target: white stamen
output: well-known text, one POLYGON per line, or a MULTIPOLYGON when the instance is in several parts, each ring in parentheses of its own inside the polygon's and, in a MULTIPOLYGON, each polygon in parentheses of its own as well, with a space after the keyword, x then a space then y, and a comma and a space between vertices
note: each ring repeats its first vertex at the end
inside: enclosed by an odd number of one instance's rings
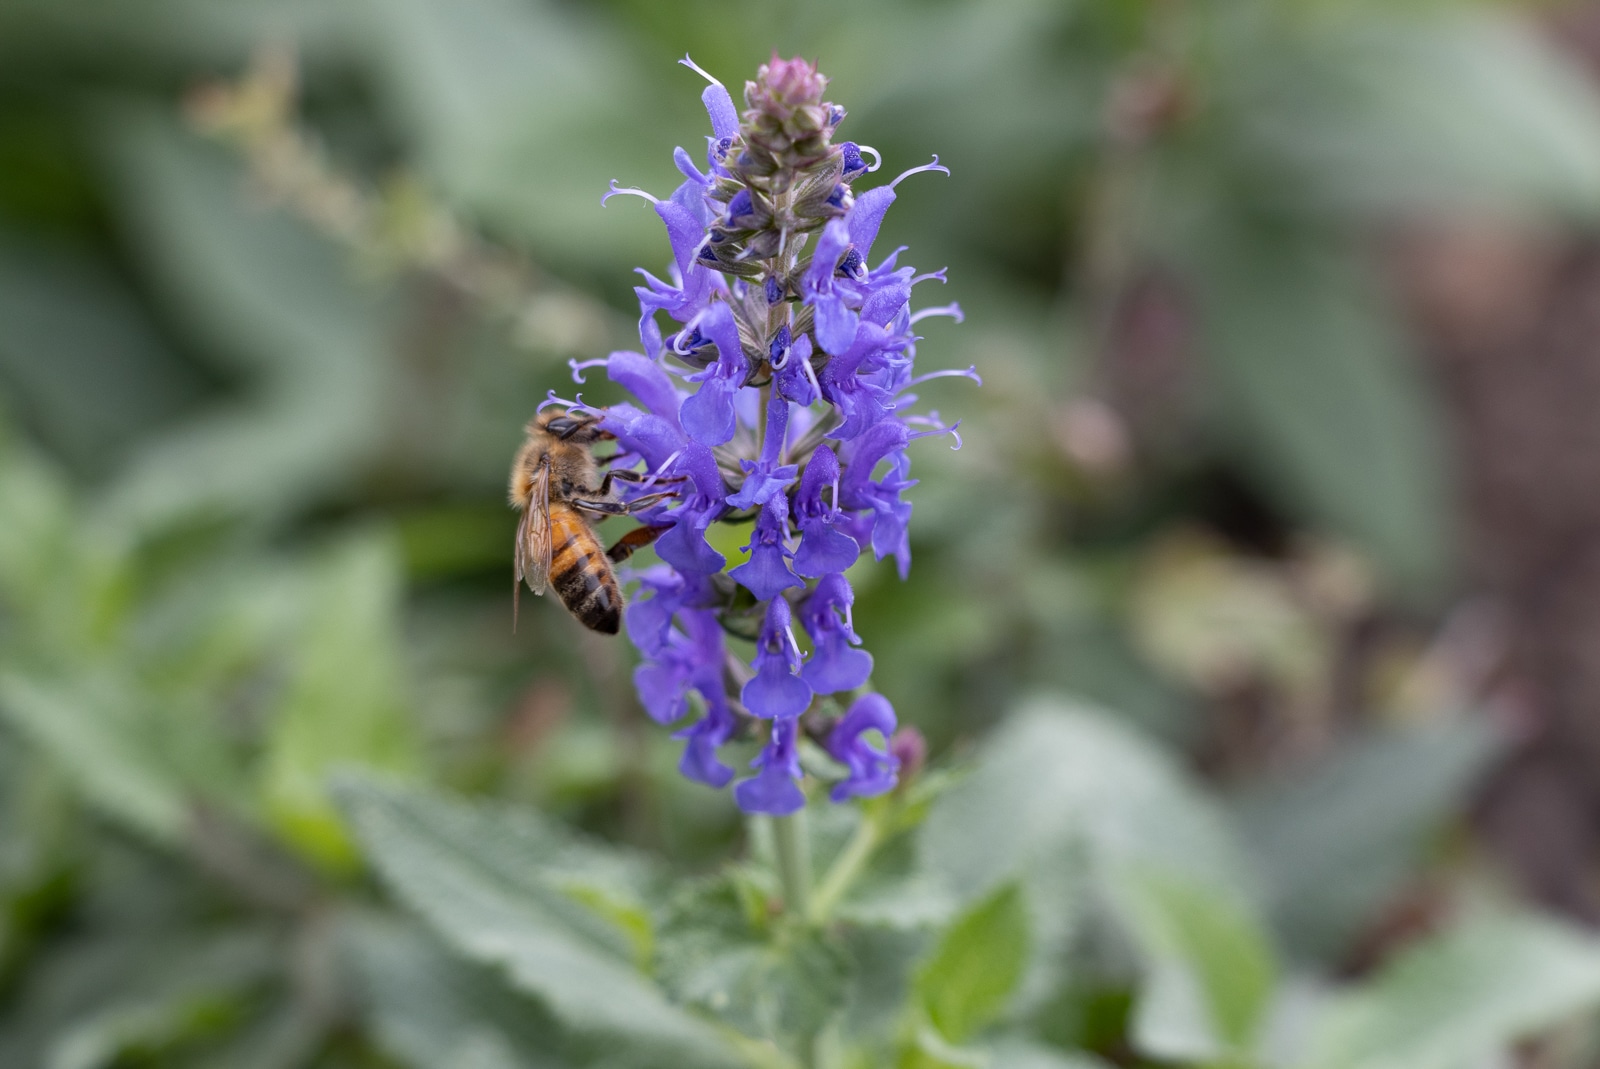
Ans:
POLYGON ((873 158, 873 163, 867 169, 868 173, 875 172, 881 168, 882 164, 882 158, 880 153, 873 147, 866 145, 857 145, 858 151, 862 153, 870 153, 873 158))
POLYGON ((603 206, 611 197, 618 195, 632 195, 641 197, 655 204, 659 204, 659 198, 641 189, 634 187, 620 187, 613 178, 610 182, 609 192, 603 195, 601 202, 603 206))
POLYGON ((574 381, 579 384, 585 384, 585 380, 581 373, 585 369, 606 365, 608 361, 606 358, 599 358, 587 361, 579 361, 575 358, 570 358, 568 362, 574 381))
POLYGON ((922 309, 912 314, 908 320, 908 325, 913 325, 925 318, 937 316, 947 316, 952 318, 958 323, 964 322, 964 314, 958 304, 953 303, 945 306, 931 307, 922 309))
POLYGON ((983 382, 976 372, 975 365, 964 370, 949 369, 932 372, 912 379, 905 384, 908 388, 932 379, 951 377, 961 377, 970 379, 981 386, 983 382))
POLYGON ((680 59, 678 63, 685 66, 699 74, 713 85, 722 86, 723 83, 698 65, 686 54, 684 58, 680 59))
POLYGON ((899 175, 890 185, 891 191, 895 188, 904 180, 914 174, 927 171, 937 171, 946 175, 950 174, 949 169, 939 164, 938 155, 934 154, 932 163, 911 169, 899 175))

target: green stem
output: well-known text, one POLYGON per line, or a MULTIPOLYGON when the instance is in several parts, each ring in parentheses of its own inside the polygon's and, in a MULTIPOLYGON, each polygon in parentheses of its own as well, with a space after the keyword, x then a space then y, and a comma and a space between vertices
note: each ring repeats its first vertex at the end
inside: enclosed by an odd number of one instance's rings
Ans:
POLYGON ((878 821, 864 813, 861 822, 852 837, 837 857, 824 877, 812 902, 811 918, 819 923, 826 920, 870 859, 882 839, 878 821))
POLYGON ((789 817, 774 817, 772 822, 779 875, 782 886, 786 911, 792 916, 804 919, 810 914, 812 870, 809 841, 805 819, 805 810, 801 809, 789 817))

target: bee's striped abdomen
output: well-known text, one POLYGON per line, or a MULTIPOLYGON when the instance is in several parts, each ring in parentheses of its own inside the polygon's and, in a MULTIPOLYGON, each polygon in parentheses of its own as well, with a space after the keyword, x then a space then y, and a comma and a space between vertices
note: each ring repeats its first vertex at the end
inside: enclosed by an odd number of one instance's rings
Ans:
POLYGON ((586 626, 595 631, 610 634, 618 633, 623 601, 604 548, 581 516, 569 507, 553 501, 550 507, 550 519, 552 552, 549 574, 550 583, 566 607, 586 626))

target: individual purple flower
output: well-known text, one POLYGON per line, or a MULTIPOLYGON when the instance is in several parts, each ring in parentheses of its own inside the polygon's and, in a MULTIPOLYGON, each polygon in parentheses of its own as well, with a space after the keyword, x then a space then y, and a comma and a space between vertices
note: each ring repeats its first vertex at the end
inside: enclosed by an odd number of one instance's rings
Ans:
POLYGON ((853 690, 864 685, 872 673, 873 659, 868 652, 853 648, 862 642, 853 630, 851 614, 854 593, 842 574, 825 576, 800 609, 801 625, 812 640, 815 651, 802 667, 801 676, 817 695, 853 690))
POLYGON ((749 560, 731 570, 729 575, 752 592, 760 602, 775 598, 785 590, 793 588, 804 588, 805 584, 791 569, 787 559, 792 555, 785 545, 787 537, 787 498, 776 494, 764 504, 754 526, 751 541, 746 547, 750 552, 749 560))
POLYGON ((854 702, 829 735, 826 746, 830 755, 849 770, 847 777, 832 788, 829 795, 834 802, 842 802, 851 797, 868 797, 884 793, 896 785, 900 761, 888 748, 888 740, 895 730, 897 720, 891 704, 881 694, 871 693, 862 696, 854 702), (876 746, 864 736, 869 732, 877 732, 884 740, 883 747, 876 746))
POLYGON ((741 347, 737 328, 730 305, 717 301, 708 308, 698 326, 699 331, 714 344, 718 355, 716 361, 692 380, 700 382, 700 389, 683 402, 680 413, 684 428, 691 438, 707 445, 720 445, 732 437, 736 426, 734 397, 751 375, 750 364, 741 347))
POLYGON ((816 342, 824 352, 836 355, 843 353, 852 343, 856 335, 857 312, 850 307, 848 292, 840 282, 839 268, 850 247, 848 226, 844 220, 836 219, 826 225, 817 243, 811 263, 801 280, 802 301, 814 309, 816 342))
POLYGON ((782 494, 783 490, 795 480, 798 470, 797 465, 784 465, 780 463, 783 451, 789 418, 789 402, 775 396, 767 405, 767 423, 762 451, 757 461, 740 461, 745 478, 741 489, 725 499, 731 507, 746 509, 766 504, 782 494))
POLYGON ((797 674, 802 658, 791 628, 791 613, 787 602, 780 596, 771 600, 758 637, 756 655, 752 665, 754 676, 743 686, 740 701, 752 715, 765 719, 785 719, 797 717, 808 707, 813 689, 797 674))
POLYGON ((673 525, 657 542, 657 555, 681 572, 708 574, 720 572, 726 562, 724 557, 710 546, 705 537, 706 530, 725 510, 725 488, 714 457, 706 446, 692 442, 685 445, 671 470, 686 476, 690 489, 682 493, 680 506, 664 518, 673 525))
POLYGON ((792 719, 774 721, 770 742, 752 762, 752 767, 758 770, 758 775, 739 782, 734 788, 735 801, 745 812, 775 816, 788 816, 804 807, 805 796, 798 782, 802 776, 797 747, 798 724, 792 719))
POLYGON ((837 506, 840 472, 837 456, 829 446, 821 444, 813 454, 800 481, 795 506, 801 536, 793 567, 796 574, 810 578, 819 578, 848 569, 859 557, 860 545, 837 526, 842 514, 837 506))
POLYGON ((802 735, 825 747, 850 773, 832 792, 835 800, 878 793, 894 784, 897 758, 870 740, 895 729, 893 709, 875 694, 859 699, 829 734, 809 711, 815 696, 856 691, 868 685, 873 663, 852 626, 853 591, 844 575, 869 545, 878 559, 893 555, 903 578, 909 566, 909 444, 918 437, 950 432, 934 413, 915 414, 914 386, 928 378, 976 371, 915 374, 916 323, 927 315, 960 315, 957 307, 911 309, 916 284, 945 277, 899 266, 900 248, 869 264, 885 213, 905 176, 941 166, 916 167, 885 186, 858 192, 852 185, 879 167, 876 151, 833 137, 845 110, 823 98, 828 83, 810 62, 773 57, 746 86, 742 113, 723 84, 685 58, 709 83, 702 96, 711 124, 703 170, 683 149, 673 153, 682 181, 667 199, 613 184, 607 196, 628 192, 648 200, 667 229, 671 254, 664 280, 641 270, 639 336, 642 350, 572 364, 575 377, 599 365, 634 399, 597 410, 601 435, 615 440, 603 489, 643 525, 625 539, 621 559, 653 539, 662 565, 635 574, 641 591, 626 610, 627 632, 644 657, 634 679, 645 710, 685 743, 679 770, 690 779, 720 789, 735 779, 720 753, 737 735, 765 731, 767 742, 733 796, 745 811, 783 816, 803 806, 802 735), (708 536, 714 524, 751 522, 747 560, 731 568, 708 536), (726 648, 724 633, 742 634, 752 617, 762 620, 748 677, 726 648), (796 641, 793 604, 813 649, 808 661, 796 641), (730 675, 744 679, 736 705, 728 692, 730 675))

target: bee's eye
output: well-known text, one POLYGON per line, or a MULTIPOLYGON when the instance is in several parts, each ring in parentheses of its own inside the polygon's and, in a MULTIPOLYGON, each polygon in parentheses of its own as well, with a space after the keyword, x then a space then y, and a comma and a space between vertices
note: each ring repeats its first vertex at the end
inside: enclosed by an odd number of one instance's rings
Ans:
POLYGON ((549 421, 547 428, 549 432, 561 438, 565 438, 576 432, 584 423, 567 416, 561 416, 549 421))

